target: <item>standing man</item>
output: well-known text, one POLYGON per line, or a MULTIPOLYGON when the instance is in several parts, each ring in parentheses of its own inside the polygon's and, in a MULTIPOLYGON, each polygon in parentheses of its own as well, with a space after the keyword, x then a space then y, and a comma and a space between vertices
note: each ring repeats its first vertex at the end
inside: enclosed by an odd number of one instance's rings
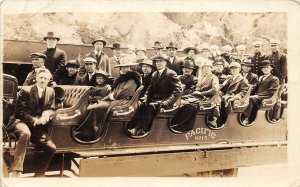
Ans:
POLYGON ((253 65, 253 67, 251 71, 253 73, 257 75, 258 77, 262 75, 263 74, 261 70, 260 66, 262 62, 262 61, 267 59, 267 56, 263 55, 262 54, 262 42, 260 41, 254 41, 252 44, 254 48, 254 54, 251 58, 251 61, 253 65))
POLYGON ((156 57, 155 56, 159 54, 157 53, 162 53, 164 48, 164 47, 160 41, 156 41, 155 43, 154 41, 154 46, 152 48, 154 49, 155 53, 156 54, 152 57, 156 57))
POLYGON ((245 54, 246 50, 246 45, 241 44, 241 45, 236 46, 237 53, 235 57, 234 58, 236 62, 240 63, 246 58, 245 54))
POLYGON ((92 86, 92 84, 91 80, 94 74, 98 72, 96 69, 96 64, 97 62, 95 58, 91 57, 86 57, 84 60, 84 69, 86 70, 85 74, 82 75, 84 76, 80 76, 76 78, 74 85, 79 85, 92 86))
POLYGON ((271 40, 270 43, 270 47, 272 52, 269 58, 270 61, 274 66, 272 73, 275 76, 279 78, 280 82, 280 84, 283 84, 287 82, 287 61, 286 56, 285 54, 280 52, 279 49, 279 40, 271 40))
POLYGON ((158 114, 161 108, 167 109, 172 108, 174 104, 179 97, 182 92, 182 87, 179 79, 174 71, 167 68, 167 63, 170 59, 168 57, 161 54, 159 54, 153 58, 157 68, 157 71, 153 73, 150 85, 145 95, 146 99, 140 106, 130 122, 128 123, 128 127, 134 127, 128 131, 134 136, 142 136, 150 130, 154 117, 158 114))
POLYGON ((182 64, 182 62, 176 54, 178 48, 176 46, 173 42, 170 42, 168 46, 166 46, 166 47, 168 54, 170 63, 167 64, 167 67, 172 70, 176 72, 178 76, 179 75, 182 75, 181 67, 180 67, 182 64))
MULTIPOLYGON (((33 69, 27 76, 24 83, 23 82, 23 86, 30 86, 35 84, 36 82, 36 74, 38 70, 42 69, 46 69, 45 65, 44 67, 46 56, 46 55, 42 53, 38 52, 30 54, 30 58, 32 59, 33 69)), ((51 78, 52 80, 52 76, 51 74, 51 78)))
POLYGON ((233 59, 231 55, 232 47, 230 45, 226 45, 222 47, 222 51, 223 53, 221 55, 222 59, 223 57, 225 61, 229 64, 231 63, 233 59))
MULTIPOLYGON (((96 39, 92 42, 94 49, 94 50, 86 55, 85 57, 91 57, 95 59, 96 61, 96 69, 98 70, 102 69, 100 70, 107 72, 109 76, 110 74, 111 76, 111 68, 109 60, 109 57, 102 51, 105 45, 106 45, 106 41, 101 37, 100 37, 96 39)), ((79 73, 81 75, 83 75, 86 71, 84 67, 84 66, 80 68, 79 73)))
MULTIPOLYGON (((120 64, 120 61, 122 57, 122 51, 120 43, 114 43, 112 47, 111 48, 112 52, 113 50, 113 58, 112 56, 109 60, 111 68, 112 67, 113 67, 120 64)), ((111 76, 115 78, 118 77, 119 77, 119 70, 115 68, 114 67, 111 71, 111 76)), ((131 57, 130 60, 131 62, 131 57)))
POLYGON ((8 129, 13 131, 18 134, 19 138, 16 148, 14 160, 10 168, 13 177, 19 177, 23 169, 23 165, 29 140, 36 145, 36 149, 44 151, 43 155, 35 162, 40 163, 40 165, 35 173, 35 177, 44 177, 47 169, 56 151, 56 147, 48 134, 48 129, 50 125, 51 117, 53 115, 55 104, 55 94, 53 89, 47 86, 49 81, 52 76, 48 69, 39 69, 36 74, 36 84, 27 88, 22 88, 18 94, 15 111, 14 115, 10 119, 8 129))
POLYGON ((52 32, 48 32, 47 34, 48 35, 43 38, 47 45, 47 49, 41 52, 44 53, 46 55, 45 62, 45 66, 54 76, 54 77, 58 76, 59 77, 63 71, 65 67, 65 63, 67 60, 66 52, 56 47, 57 43, 60 39, 59 37, 55 36, 56 35, 52 32))

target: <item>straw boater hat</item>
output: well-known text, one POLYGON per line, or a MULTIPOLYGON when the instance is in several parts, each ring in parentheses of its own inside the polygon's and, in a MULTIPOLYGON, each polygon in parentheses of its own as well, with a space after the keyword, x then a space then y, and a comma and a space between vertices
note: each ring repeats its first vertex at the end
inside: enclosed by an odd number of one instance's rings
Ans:
POLYGON ((146 55, 147 53, 146 48, 142 47, 138 47, 137 49, 136 47, 135 53, 139 52, 137 51, 143 51, 146 55))
POLYGON ((46 34, 48 35, 43 38, 45 41, 49 38, 50 39, 56 39, 58 42, 60 39, 60 38, 56 36, 55 35, 53 32, 49 32, 46 34))
POLYGON ((123 67, 136 66, 139 64, 135 63, 129 63, 131 62, 131 58, 129 56, 125 56, 120 59, 120 64, 117 65, 112 68, 114 68, 123 67))
POLYGON ((170 42, 168 46, 166 46, 166 48, 167 50, 171 48, 175 49, 176 51, 178 49, 175 44, 176 43, 170 42))
POLYGON ((152 64, 154 63, 152 61, 148 59, 145 59, 139 63, 140 66, 145 65, 147 65, 153 68, 156 68, 156 66, 152 64))
POLYGON ((103 43, 103 46, 107 45, 106 44, 106 42, 103 37, 101 37, 101 36, 97 38, 93 41, 92 42, 93 47, 95 43, 99 41, 103 43))
POLYGON ((279 45, 280 43, 281 42, 277 39, 271 39, 270 41, 270 45, 279 45))
POLYGON ((95 58, 91 57, 88 57, 84 58, 84 63, 95 63, 96 65, 97 62, 95 58))
POLYGON ((195 54, 199 54, 199 50, 195 47, 188 47, 184 49, 183 52, 183 53, 188 54, 188 53, 190 50, 194 50, 195 52, 195 54))

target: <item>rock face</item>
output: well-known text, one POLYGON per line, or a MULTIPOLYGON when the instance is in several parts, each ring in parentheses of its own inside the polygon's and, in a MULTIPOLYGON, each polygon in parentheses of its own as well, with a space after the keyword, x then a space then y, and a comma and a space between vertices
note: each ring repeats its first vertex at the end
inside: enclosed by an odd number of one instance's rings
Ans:
POLYGON ((153 43, 158 40, 163 42, 166 46, 170 41, 175 41, 182 49, 188 46, 199 46, 204 42, 221 46, 227 44, 234 46, 241 43, 246 43, 248 48, 246 52, 251 52, 251 42, 256 39, 260 39, 264 44, 264 51, 268 53, 268 40, 274 38, 278 38, 282 42, 281 47, 284 51, 286 49, 287 31, 287 15, 284 13, 236 13, 225 12, 221 13, 44 13, 9 15, 4 15, 4 38, 16 40, 34 40, 41 41, 43 37, 48 31, 52 31, 61 37, 60 43, 83 44, 90 44, 93 39, 100 35, 107 39, 108 45, 112 45, 113 42, 120 42, 124 45, 128 44, 132 44, 136 46, 144 46, 148 48, 152 47, 153 43))

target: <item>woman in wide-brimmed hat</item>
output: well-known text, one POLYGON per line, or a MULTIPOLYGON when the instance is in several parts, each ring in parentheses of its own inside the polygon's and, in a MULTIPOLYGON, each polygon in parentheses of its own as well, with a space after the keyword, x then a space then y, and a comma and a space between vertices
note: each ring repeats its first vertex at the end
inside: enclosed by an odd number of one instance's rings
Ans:
POLYGON ((199 50, 195 47, 188 47, 184 49, 183 52, 185 54, 187 54, 187 56, 183 58, 184 61, 187 60, 191 61, 193 64, 193 66, 196 68, 193 71, 192 75, 196 76, 198 69, 199 68, 197 64, 196 65, 195 55, 199 54, 199 50))
POLYGON ((105 130, 107 126, 106 125, 107 118, 110 111, 113 107, 125 105, 135 93, 137 88, 141 86, 141 77, 136 71, 131 71, 130 67, 137 64, 128 63, 124 57, 119 65, 114 66, 114 68, 119 68, 120 72, 120 76, 115 80, 113 84, 111 93, 106 96, 100 100, 96 100, 96 103, 90 104, 86 109, 89 110, 95 109, 97 113, 97 119, 101 125, 97 127, 91 126, 87 129, 83 128, 80 129, 80 134, 77 134, 76 138, 84 139, 89 141, 93 141, 98 139, 105 130), (85 131, 91 131, 91 128, 98 129, 94 132, 95 136, 94 137, 88 136, 90 137, 85 137, 85 131))

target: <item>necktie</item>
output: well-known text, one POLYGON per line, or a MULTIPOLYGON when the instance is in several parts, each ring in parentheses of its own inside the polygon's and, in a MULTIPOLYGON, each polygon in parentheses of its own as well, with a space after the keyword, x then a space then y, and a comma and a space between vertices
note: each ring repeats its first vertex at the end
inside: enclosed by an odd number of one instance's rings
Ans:
POLYGON ((265 80, 266 76, 264 74, 261 78, 261 81, 259 82, 263 82, 265 80))

